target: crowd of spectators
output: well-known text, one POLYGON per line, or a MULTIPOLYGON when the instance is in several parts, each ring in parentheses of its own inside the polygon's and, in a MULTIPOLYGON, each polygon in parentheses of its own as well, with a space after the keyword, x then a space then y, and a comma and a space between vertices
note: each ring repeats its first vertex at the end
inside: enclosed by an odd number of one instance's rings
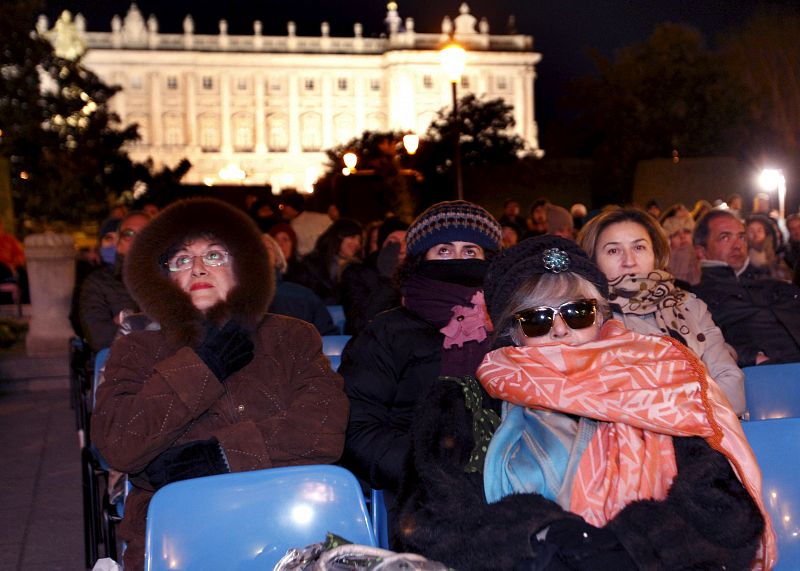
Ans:
POLYGON ((392 214, 365 226, 334 211, 312 213, 299 193, 250 200, 243 211, 213 198, 181 201, 159 213, 131 212, 104 221, 98 238, 96 267, 76 285, 73 325, 93 350, 112 348, 92 427, 94 440, 112 468, 128 474, 134 489, 120 534, 128 543, 125 568, 141 568, 146 508, 153 491, 170 482, 205 475, 305 463, 340 462, 370 487, 384 490, 394 544, 462 569, 480 569, 498 555, 512 569, 534 559, 545 563, 531 569, 647 568, 657 560, 735 569, 772 558, 771 525, 762 508, 756 462, 736 444, 744 440, 737 418, 746 413, 743 366, 800 361, 800 214, 779 221, 760 195, 745 218, 741 197, 686 205, 611 206, 591 213, 580 203, 567 208, 538 197, 523 216, 519 200, 508 199, 496 216, 477 204, 461 201, 438 203, 409 221, 392 214), (348 342, 336 372, 322 355, 320 337, 339 332, 325 306, 342 305, 348 342), (625 402, 626 389, 649 378, 648 397, 674 403, 669 422, 663 412, 640 422, 636 403, 625 402), (575 391, 608 413, 599 416, 562 396, 545 397, 536 386, 535 375, 546 375, 560 391, 575 391), (623 474, 598 439, 636 456, 638 472, 623 474), (623 371, 612 393, 604 393, 603 366, 623 371), (727 448, 708 446, 719 425, 733 444, 727 448), (136 316, 148 326, 124 326, 136 316), (593 473, 581 459, 596 460, 593 473), (677 415, 686 425, 670 425, 677 415))

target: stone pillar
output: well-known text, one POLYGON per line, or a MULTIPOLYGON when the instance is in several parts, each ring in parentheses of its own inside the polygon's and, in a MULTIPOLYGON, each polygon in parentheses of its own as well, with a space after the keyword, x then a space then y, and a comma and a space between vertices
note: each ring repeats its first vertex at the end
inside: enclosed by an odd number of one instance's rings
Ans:
POLYGON ((72 292, 75 280, 75 255, 73 239, 70 235, 50 233, 34 234, 25 238, 24 243, 31 301, 31 319, 26 340, 26 351, 29 356, 50 356, 68 353, 68 341, 73 333, 68 317, 70 310, 72 292))

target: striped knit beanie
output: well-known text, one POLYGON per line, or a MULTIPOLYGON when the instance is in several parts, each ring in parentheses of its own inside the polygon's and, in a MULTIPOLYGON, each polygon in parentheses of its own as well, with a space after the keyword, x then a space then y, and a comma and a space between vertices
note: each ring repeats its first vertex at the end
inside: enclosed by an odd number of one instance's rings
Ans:
POLYGON ((459 241, 474 243, 489 251, 496 251, 500 249, 502 232, 500 226, 491 214, 478 205, 465 201, 445 201, 432 206, 418 216, 409 228, 406 237, 408 256, 415 256, 423 254, 432 247, 438 244, 459 241))

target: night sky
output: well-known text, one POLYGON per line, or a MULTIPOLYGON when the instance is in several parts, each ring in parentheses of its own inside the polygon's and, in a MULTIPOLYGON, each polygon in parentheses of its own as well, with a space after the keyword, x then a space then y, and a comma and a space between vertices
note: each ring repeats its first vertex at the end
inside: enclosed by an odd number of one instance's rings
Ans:
MULTIPOLYGON (((741 25, 759 9, 800 10, 795 0, 472 0, 469 4, 473 16, 488 18, 491 33, 505 33, 510 14, 515 16, 517 32, 534 36, 534 49, 542 54, 536 87, 538 122, 544 130, 561 113, 556 103, 568 80, 593 72, 593 65, 586 52, 591 47, 610 57, 617 48, 647 39, 659 22, 690 23, 702 32, 712 47, 719 34, 741 25)), ((181 32, 184 15, 191 14, 195 22, 195 33, 218 33, 218 19, 228 19, 229 34, 252 34, 252 20, 261 19, 264 35, 286 35, 286 21, 296 21, 298 35, 319 36, 320 22, 329 21, 333 36, 352 36, 353 22, 362 22, 365 36, 377 36, 382 33, 386 2, 382 0, 352 0, 329 2, 318 0, 283 0, 279 1, 232 0, 216 3, 181 0, 139 0, 137 4, 146 18, 152 13, 157 16, 160 32, 181 32)), ((110 21, 114 14, 124 17, 130 4, 129 0, 47 0, 47 15, 52 21, 64 9, 84 14, 89 31, 111 31, 110 21)), ((398 0, 400 17, 414 17, 416 31, 423 33, 439 31, 444 15, 457 16, 460 0, 398 0)))

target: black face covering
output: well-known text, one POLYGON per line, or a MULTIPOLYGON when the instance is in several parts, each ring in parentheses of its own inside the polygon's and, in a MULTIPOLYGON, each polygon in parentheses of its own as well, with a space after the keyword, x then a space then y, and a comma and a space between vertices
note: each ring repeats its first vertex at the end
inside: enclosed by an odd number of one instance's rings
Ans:
POLYGON ((469 260, 426 260, 420 263, 416 273, 424 277, 435 280, 470 287, 479 287, 483 285, 483 281, 489 266, 489 262, 485 260, 471 259, 469 260))

